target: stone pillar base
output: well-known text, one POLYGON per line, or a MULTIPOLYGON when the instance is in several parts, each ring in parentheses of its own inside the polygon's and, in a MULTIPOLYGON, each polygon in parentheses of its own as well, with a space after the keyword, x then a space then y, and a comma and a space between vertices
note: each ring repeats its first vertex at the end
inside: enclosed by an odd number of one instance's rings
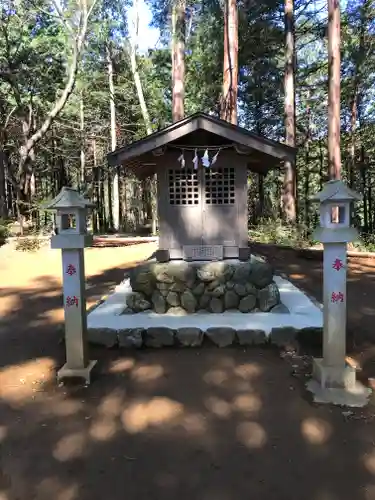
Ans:
POLYGON ((349 365, 345 365, 341 367, 324 366, 323 359, 313 359, 313 378, 307 384, 307 389, 313 393, 314 402, 319 403, 328 403, 338 405, 354 407, 362 407, 366 405, 371 391, 356 380, 356 374, 355 369, 349 365))
POLYGON ((57 378, 58 382, 65 378, 82 378, 86 380, 86 384, 90 384, 91 380, 91 372, 93 368, 97 362, 96 360, 91 360, 86 368, 72 368, 65 364, 57 373, 57 378))
POLYGON ((313 378, 320 384, 322 388, 341 389, 350 389, 355 387, 356 381, 356 369, 349 365, 339 366, 325 366, 323 359, 313 358, 313 378))

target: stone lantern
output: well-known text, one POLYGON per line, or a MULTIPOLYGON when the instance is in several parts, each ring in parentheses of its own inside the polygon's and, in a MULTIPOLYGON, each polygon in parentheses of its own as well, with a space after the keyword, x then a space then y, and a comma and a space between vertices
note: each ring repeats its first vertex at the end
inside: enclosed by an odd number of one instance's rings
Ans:
POLYGON ((58 234, 51 238, 51 249, 62 249, 63 283, 65 330, 66 356, 66 363, 59 371, 57 375, 58 379, 73 377, 85 378, 86 383, 90 383, 90 373, 96 362, 88 360, 87 329, 85 288, 84 248, 92 245, 92 235, 88 234, 86 222, 87 212, 93 205, 75 190, 68 187, 63 187, 60 193, 44 208, 48 210, 55 210, 58 229, 58 234))
POLYGON ((346 331, 347 301, 346 290, 347 268, 347 243, 356 240, 359 232, 351 224, 351 209, 352 203, 361 199, 361 195, 348 188, 341 180, 333 180, 326 183, 323 189, 312 198, 320 203, 320 226, 314 231, 314 239, 323 243, 323 304, 324 308, 323 315, 324 319, 323 336, 323 359, 314 359, 313 366, 313 379, 308 384, 308 388, 315 394, 315 401, 355 406, 361 406, 367 403, 367 390, 357 382, 355 368, 346 363, 346 331))

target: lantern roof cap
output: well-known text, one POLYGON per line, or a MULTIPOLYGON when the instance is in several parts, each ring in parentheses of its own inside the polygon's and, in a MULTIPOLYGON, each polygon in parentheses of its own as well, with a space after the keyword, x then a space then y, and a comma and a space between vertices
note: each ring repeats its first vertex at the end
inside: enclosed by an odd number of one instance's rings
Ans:
POLYGON ((51 210, 73 208, 83 209, 87 208, 94 207, 94 204, 87 199, 82 196, 77 190, 69 187, 63 187, 58 195, 52 200, 50 202, 43 205, 43 208, 47 210, 51 210))
POLYGON ((312 198, 313 201, 317 201, 323 203, 327 201, 349 201, 358 201, 362 200, 362 195, 349 188, 343 181, 339 180, 331 180, 326 183, 321 191, 315 194, 312 198))

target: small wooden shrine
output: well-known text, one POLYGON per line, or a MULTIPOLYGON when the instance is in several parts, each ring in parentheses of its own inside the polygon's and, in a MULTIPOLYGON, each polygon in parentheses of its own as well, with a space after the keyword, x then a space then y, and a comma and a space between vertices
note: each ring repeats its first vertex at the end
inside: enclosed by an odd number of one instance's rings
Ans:
POLYGON ((282 166, 285 160, 295 161, 296 149, 255 134, 243 128, 203 113, 197 113, 186 118, 129 145, 118 149, 108 155, 109 165, 116 166, 122 164, 131 169, 138 178, 144 178, 156 173, 158 193, 159 249, 156 256, 159 261, 167 261, 176 259, 191 260, 219 260, 231 258, 245 260, 249 259, 247 208, 247 175, 248 169, 265 175, 270 169, 282 166))

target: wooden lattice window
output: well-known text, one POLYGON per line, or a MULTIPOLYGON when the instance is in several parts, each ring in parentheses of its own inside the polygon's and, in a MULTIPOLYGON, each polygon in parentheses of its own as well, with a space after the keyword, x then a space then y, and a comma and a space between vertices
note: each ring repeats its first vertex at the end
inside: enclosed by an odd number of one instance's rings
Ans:
POLYGON ((222 167, 224 168, 212 169, 205 169, 205 204, 220 205, 235 204, 235 169, 232 167, 222 167))
POLYGON ((185 168, 181 170, 170 169, 168 174, 169 188, 169 201, 171 205, 199 205, 199 189, 197 171, 192 168, 185 168))

